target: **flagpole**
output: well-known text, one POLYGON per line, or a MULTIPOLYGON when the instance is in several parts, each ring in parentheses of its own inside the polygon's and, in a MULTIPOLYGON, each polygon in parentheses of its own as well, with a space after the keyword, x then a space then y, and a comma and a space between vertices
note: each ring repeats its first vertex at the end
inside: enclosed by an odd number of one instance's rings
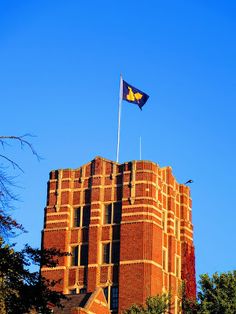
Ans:
POLYGON ((120 129, 121 113, 121 107, 123 95, 123 82, 122 75, 120 75, 120 87, 119 98, 118 115, 118 126, 117 139, 117 143, 116 158, 116 162, 119 162, 119 154, 120 138, 120 129))
POLYGON ((140 138, 140 161, 141 159, 141 155, 142 151, 141 150, 142 148, 141 143, 142 145, 141 140, 141 135, 140 138))

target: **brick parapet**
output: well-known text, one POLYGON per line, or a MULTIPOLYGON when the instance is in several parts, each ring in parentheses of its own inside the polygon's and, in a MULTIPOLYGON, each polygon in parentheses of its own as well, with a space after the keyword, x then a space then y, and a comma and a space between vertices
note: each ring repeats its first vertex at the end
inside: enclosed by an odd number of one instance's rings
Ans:
MULTIPOLYGON (((191 200, 189 187, 177 183, 172 173, 171 167, 160 168, 157 164, 149 161, 135 161, 119 164, 97 156, 92 162, 88 163, 77 169, 52 170, 49 178, 47 204, 45 212, 44 238, 43 243, 44 247, 56 246, 66 251, 71 251, 71 247, 83 243, 88 243, 88 266, 84 268, 79 266, 70 267, 71 256, 60 260, 60 266, 64 265, 62 286, 64 293, 68 293, 68 289, 87 287, 88 291, 92 291, 99 286, 114 285, 114 275, 119 282, 119 297, 120 311, 132 303, 139 302, 143 303, 148 294, 156 294, 169 289, 173 290, 176 295, 181 282, 181 278, 190 283, 190 292, 194 295, 194 279, 195 273, 194 264, 193 227, 191 219, 191 200), (102 243, 108 243, 114 241, 114 235, 116 235, 115 241, 120 241, 120 259, 119 266, 112 264, 102 265, 102 243), (122 209, 121 223, 117 225, 103 225, 104 205, 114 202, 120 202, 122 209), (73 227, 73 208, 90 205, 90 223, 88 228, 73 227), (132 288, 133 282, 137 282, 140 287, 147 287, 146 292, 137 291, 132 288), (180 265, 179 278, 176 274, 176 261, 179 257, 180 265), (191 267, 191 277, 187 276, 186 269, 191 267), (120 239, 116 237, 120 233, 120 239), (164 262, 167 266, 164 270, 164 262), (140 269, 137 275, 136 269, 140 269)), ((47 277, 51 276, 50 270, 47 270, 47 277)))

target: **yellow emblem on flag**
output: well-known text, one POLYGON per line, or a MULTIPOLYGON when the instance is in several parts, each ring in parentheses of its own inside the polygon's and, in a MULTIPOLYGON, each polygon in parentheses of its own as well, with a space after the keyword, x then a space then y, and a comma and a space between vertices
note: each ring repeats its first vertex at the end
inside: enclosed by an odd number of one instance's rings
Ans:
POLYGON ((137 101, 141 99, 142 99, 143 95, 138 92, 136 93, 133 92, 132 88, 128 86, 129 94, 128 93, 126 97, 127 99, 127 100, 131 101, 135 101, 135 100, 137 101))
POLYGON ((123 87, 122 99, 128 101, 128 102, 137 104, 142 111, 142 109, 143 105, 145 104, 149 97, 147 94, 129 84, 123 80, 122 89, 123 87))

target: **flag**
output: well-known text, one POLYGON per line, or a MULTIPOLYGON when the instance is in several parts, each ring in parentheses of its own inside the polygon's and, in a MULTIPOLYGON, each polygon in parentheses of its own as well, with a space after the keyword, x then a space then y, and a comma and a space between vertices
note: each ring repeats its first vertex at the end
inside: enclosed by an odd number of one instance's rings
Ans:
POLYGON ((134 103, 138 105, 141 110, 142 110, 142 108, 148 99, 149 97, 147 94, 136 88, 132 86, 123 80, 123 93, 122 97, 124 101, 125 100, 131 103, 134 103))

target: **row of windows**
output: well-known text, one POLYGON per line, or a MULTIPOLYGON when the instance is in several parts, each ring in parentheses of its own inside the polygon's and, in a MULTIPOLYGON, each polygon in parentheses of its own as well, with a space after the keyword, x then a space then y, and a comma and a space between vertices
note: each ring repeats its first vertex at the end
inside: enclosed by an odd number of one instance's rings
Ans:
MULTIPOLYGON (((102 264, 111 264, 109 263, 115 264, 119 262, 120 245, 120 241, 112 241, 114 242, 103 243, 102 246, 102 264)), ((82 245, 72 246, 71 251, 72 256, 71 257, 71 266, 84 266, 88 265, 88 244, 80 244, 82 245)))
MULTIPOLYGON (((120 246, 120 242, 118 241, 112 241, 114 242, 103 243, 102 246, 102 264, 116 264, 119 262, 120 246)), ((72 247, 71 266, 84 266, 88 265, 88 244, 82 244, 80 245, 74 246, 72 247)), ((180 257, 176 255, 175 262, 175 272, 177 277, 180 277, 181 266, 180 263, 180 257)), ((167 249, 163 249, 163 254, 162 258, 163 262, 163 269, 168 272, 168 264, 167 249)))
MULTIPOLYGON (((181 273, 181 269, 180 258, 179 256, 175 256, 175 273, 176 277, 180 277, 181 273)), ((168 264, 167 249, 164 248, 163 251, 163 260, 162 262, 163 270, 167 272, 168 270, 168 264)))
MULTIPOLYGON (((113 203, 104 205, 103 219, 103 223, 106 224, 116 224, 120 223, 121 219, 121 204, 120 202, 117 202, 113 203)), ((79 207, 74 209, 73 218, 73 227, 88 227, 90 222, 90 206, 82 206, 84 207, 79 207)))
MULTIPOLYGON (((116 203, 112 203, 104 205, 103 218, 103 224, 119 224, 121 221, 121 203, 119 202, 114 202, 116 203)), ((73 227, 88 227, 90 222, 90 206, 82 206, 84 207, 79 207, 74 209, 73 222, 73 227)), ((162 217, 162 224, 164 232, 167 232, 167 212, 163 210, 162 217)), ((176 219, 175 218, 175 223, 174 225, 175 231, 175 235, 179 240, 180 236, 180 221, 176 219)))
MULTIPOLYGON (((176 219, 175 218, 174 225, 174 232, 177 239, 180 239, 180 220, 176 219)), ((168 212, 164 211, 162 213, 162 225, 164 232, 167 232, 167 213, 168 212)))

